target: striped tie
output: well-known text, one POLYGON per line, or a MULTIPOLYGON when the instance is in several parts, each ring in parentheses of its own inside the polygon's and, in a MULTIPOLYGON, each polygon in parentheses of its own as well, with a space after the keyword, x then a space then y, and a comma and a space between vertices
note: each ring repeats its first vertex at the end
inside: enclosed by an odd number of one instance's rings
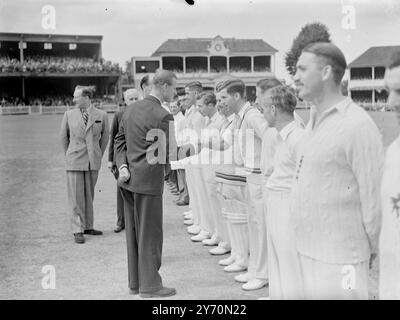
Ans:
POLYGON ((85 125, 86 126, 87 126, 88 118, 88 114, 86 110, 81 110, 82 114, 82 117, 84 121, 85 125))

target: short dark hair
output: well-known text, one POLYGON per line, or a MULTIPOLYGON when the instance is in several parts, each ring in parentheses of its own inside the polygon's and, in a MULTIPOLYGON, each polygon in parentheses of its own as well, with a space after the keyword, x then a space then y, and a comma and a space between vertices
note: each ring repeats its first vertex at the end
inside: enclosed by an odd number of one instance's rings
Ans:
POLYGON ((140 87, 143 92, 143 86, 146 85, 146 86, 149 85, 150 80, 149 75, 145 75, 141 80, 140 83, 140 87))
POLYGON ((214 107, 217 103, 216 97, 214 93, 209 91, 207 92, 208 91, 201 93, 199 97, 198 96, 198 100, 203 99, 205 105, 207 105, 211 103, 214 107))
POLYGON ((342 51, 335 45, 329 42, 316 42, 310 44, 304 48, 302 52, 312 53, 319 57, 323 58, 326 64, 331 66, 333 71, 334 80, 337 85, 340 85, 342 79, 344 75, 345 71, 347 67, 347 63, 344 55, 342 51))
POLYGON ((203 88, 201 82, 197 81, 193 81, 188 83, 185 85, 185 88, 189 88, 190 91, 195 91, 199 93, 202 92, 203 88))
POLYGON ((224 90, 222 89, 226 89, 228 94, 232 95, 236 93, 240 93, 241 98, 245 98, 245 85, 243 81, 239 79, 230 79, 221 82, 217 84, 216 91, 218 92, 224 90))
POLYGON ((261 93, 265 93, 266 91, 282 84, 275 76, 272 76, 272 77, 259 80, 256 85, 258 87, 261 89, 261 93))
POLYGON ((82 93, 81 94, 82 96, 86 96, 90 99, 92 98, 96 89, 96 87, 94 86, 87 86, 77 85, 75 88, 75 90, 81 90, 82 93))
POLYGON ((393 53, 390 59, 388 66, 389 69, 395 68, 400 66, 400 51, 398 51, 393 53))
POLYGON ((184 96, 185 94, 185 89, 183 88, 177 88, 177 95, 180 96, 184 96))
POLYGON ((155 74, 153 80, 153 85, 158 87, 164 85, 162 84, 172 85, 173 81, 173 79, 177 79, 176 75, 171 71, 167 70, 159 69, 155 74))
POLYGON ((271 96, 272 104, 277 108, 283 112, 292 115, 296 107, 297 101, 296 97, 292 89, 289 87, 285 85, 278 85, 280 86, 273 87, 270 92, 271 96))

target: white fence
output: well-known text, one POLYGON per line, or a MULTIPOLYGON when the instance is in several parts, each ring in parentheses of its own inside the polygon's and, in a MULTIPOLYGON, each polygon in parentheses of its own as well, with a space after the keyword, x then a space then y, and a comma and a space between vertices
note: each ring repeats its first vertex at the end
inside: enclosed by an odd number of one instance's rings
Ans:
MULTIPOLYGON (((60 114, 64 114, 66 111, 76 107, 66 106, 6 106, 0 107, 1 115, 17 115, 38 114, 45 115, 60 114)), ((114 104, 104 104, 96 106, 96 107, 109 113, 113 113, 119 110, 118 105, 114 104)))

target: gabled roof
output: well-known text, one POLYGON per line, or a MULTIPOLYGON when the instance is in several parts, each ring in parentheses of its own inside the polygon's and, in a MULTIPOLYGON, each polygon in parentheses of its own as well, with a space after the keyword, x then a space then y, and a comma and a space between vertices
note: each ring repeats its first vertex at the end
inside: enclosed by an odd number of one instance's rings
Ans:
POLYGON ((394 52, 400 51, 400 46, 379 46, 375 47, 371 47, 348 65, 349 68, 359 67, 363 67, 380 66, 386 67, 391 57, 394 52))
MULTIPOLYGON (((185 39, 168 39, 154 52, 152 56, 159 56, 166 53, 175 53, 179 54, 186 53, 208 53, 208 49, 215 38, 189 38, 185 39)), ((261 39, 244 39, 226 38, 222 38, 225 45, 232 53, 249 52, 265 52, 274 53, 279 51, 277 50, 263 40, 261 39)))

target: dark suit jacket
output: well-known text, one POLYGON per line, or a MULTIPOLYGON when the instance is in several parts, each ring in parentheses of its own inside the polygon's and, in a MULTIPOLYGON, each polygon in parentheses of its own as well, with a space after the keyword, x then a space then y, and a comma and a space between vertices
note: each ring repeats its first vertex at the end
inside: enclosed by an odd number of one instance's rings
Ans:
POLYGON ((115 138, 115 147, 117 151, 116 163, 119 169, 124 163, 128 165, 131 176, 129 181, 119 185, 122 187, 136 193, 154 195, 162 195, 164 184, 164 176, 165 164, 168 163, 170 157, 176 158, 176 143, 174 129, 173 116, 166 110, 161 105, 159 100, 150 95, 141 100, 134 103, 125 111, 120 122, 119 132, 115 138))
POLYGON ((108 154, 108 161, 113 162, 114 165, 116 165, 116 150, 114 147, 114 140, 119 130, 119 124, 122 118, 122 116, 125 110, 122 110, 115 113, 114 116, 111 126, 110 133, 110 140, 108 154))

